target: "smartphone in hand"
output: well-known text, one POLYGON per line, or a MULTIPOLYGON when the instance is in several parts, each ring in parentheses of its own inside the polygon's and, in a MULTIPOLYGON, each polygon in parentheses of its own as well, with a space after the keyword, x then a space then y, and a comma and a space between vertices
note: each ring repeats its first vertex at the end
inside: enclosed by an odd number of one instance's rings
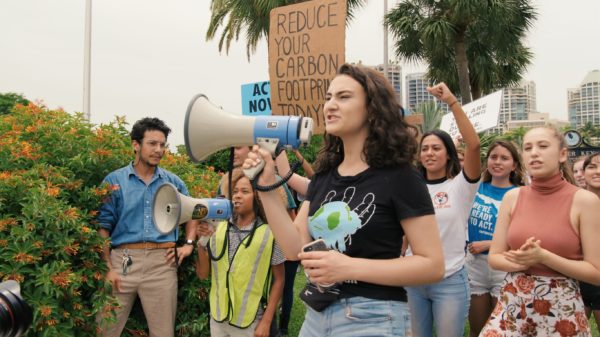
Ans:
MULTIPOLYGON (((311 242, 302 247, 302 251, 304 252, 323 251, 328 251, 329 249, 323 239, 318 239, 316 240, 311 242)), ((318 290, 322 293, 324 292, 335 285, 335 283, 324 284, 320 284, 316 284, 318 290)), ((308 275, 306 275, 307 277, 308 279, 308 275)))
POLYGON ((327 251, 329 250, 323 239, 318 239, 316 240, 311 242, 302 247, 302 251, 304 252, 321 251, 327 251))

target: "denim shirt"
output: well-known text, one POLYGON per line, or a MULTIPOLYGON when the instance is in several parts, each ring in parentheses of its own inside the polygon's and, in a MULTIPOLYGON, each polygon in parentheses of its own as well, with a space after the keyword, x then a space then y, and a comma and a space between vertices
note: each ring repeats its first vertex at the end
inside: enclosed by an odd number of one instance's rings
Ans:
POLYGON ((98 220, 100 227, 110 232, 112 246, 118 246, 125 243, 148 242, 173 242, 178 240, 178 226, 172 233, 162 234, 157 230, 153 220, 152 211, 154 194, 162 184, 169 183, 175 185, 179 192, 185 195, 189 194, 187 188, 181 179, 174 174, 157 166, 150 183, 146 184, 136 173, 131 162, 129 165, 114 171, 107 175, 103 182, 107 182, 115 189, 110 196, 102 205, 99 210, 98 220))

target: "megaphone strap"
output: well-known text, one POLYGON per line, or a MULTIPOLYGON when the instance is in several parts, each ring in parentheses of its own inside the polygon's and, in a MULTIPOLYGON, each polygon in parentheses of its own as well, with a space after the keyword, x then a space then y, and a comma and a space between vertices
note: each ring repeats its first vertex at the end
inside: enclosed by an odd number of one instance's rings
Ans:
POLYGON ((222 249, 220 253, 216 257, 214 256, 212 251, 211 244, 212 240, 209 240, 207 244, 207 250, 209 258, 213 261, 217 261, 223 258, 226 249, 228 249, 229 234, 230 226, 232 225, 230 221, 228 219, 227 224, 227 228, 223 242, 222 249))
POLYGON ((252 181, 252 185, 254 189, 263 192, 268 192, 276 189, 280 187, 286 183, 299 168, 304 163, 304 157, 302 159, 294 163, 291 167, 289 172, 279 181, 271 185, 264 186, 258 185, 256 178, 262 174, 262 171, 258 173, 257 177, 252 181))

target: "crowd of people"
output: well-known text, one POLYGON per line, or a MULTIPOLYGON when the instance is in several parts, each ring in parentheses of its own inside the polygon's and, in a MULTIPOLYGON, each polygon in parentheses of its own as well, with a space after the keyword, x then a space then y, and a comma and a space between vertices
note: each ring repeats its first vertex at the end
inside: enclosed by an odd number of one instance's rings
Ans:
POLYGON ((415 136, 414 131, 399 114, 401 107, 389 82, 377 71, 358 65, 345 64, 332 79, 324 102, 325 140, 313 167, 304 161, 305 177, 294 173, 283 187, 263 190, 255 186, 273 186, 291 171, 285 152, 274 159, 269 151, 256 147, 239 146, 234 149, 233 169, 224 176, 217 192, 232 200, 233 216, 215 227, 193 220, 185 225, 185 242, 177 248, 178 229, 169 235, 158 232, 152 222, 151 202, 158 187, 169 182, 187 196, 186 186, 177 176, 159 167, 170 129, 157 118, 145 118, 134 124, 131 135, 135 157, 130 164, 108 175, 104 181, 119 187, 99 209, 99 233, 109 241, 102 255, 109 268, 105 278, 113 284, 113 293, 119 302, 115 324, 98 317, 103 336, 120 336, 136 296, 141 300, 151 336, 174 336, 178 264, 197 249, 197 277, 210 280, 210 336, 275 336, 287 334, 293 298, 293 281, 300 262, 308 281, 299 296, 306 306, 300 337, 345 336, 462 336, 468 320, 470 336, 592 336, 588 322, 591 313, 600 324, 600 245, 595 244, 600 237, 600 154, 581 158, 570 169, 563 135, 551 127, 533 128, 524 135, 522 150, 509 141, 497 140, 489 145, 482 167, 480 139, 460 103, 443 82, 427 89, 432 95, 450 107, 462 138, 458 144, 442 129, 415 136), (265 164, 254 184, 241 170, 265 164), (207 246, 195 245, 199 236, 210 236, 207 246), (301 206, 296 205, 287 186, 295 191, 301 206))

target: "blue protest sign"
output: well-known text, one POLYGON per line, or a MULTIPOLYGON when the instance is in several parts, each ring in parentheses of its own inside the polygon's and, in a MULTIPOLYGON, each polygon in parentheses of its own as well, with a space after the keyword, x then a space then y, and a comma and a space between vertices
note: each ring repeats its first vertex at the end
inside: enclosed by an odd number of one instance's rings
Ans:
POLYGON ((260 82, 245 84, 241 86, 242 98, 242 115, 252 116, 261 115, 271 115, 271 111, 270 90, 269 81, 263 81, 265 82, 260 82))

